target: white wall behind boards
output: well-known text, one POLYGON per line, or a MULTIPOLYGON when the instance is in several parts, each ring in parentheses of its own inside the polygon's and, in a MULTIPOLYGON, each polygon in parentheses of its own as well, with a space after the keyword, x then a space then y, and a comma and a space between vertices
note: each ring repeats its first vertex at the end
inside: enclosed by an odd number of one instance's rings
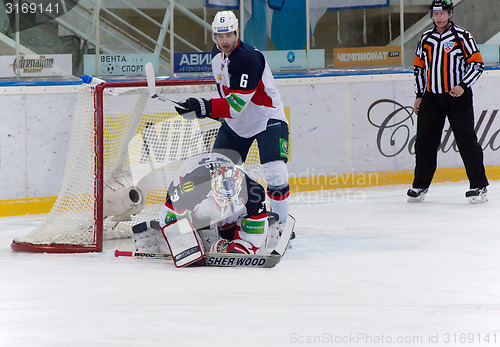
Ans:
POLYGON ((346 86, 340 83, 323 85, 307 84, 301 85, 289 84, 279 86, 279 90, 283 100, 284 105, 290 107, 290 129, 291 133, 289 170, 294 171, 296 175, 312 176, 316 172, 341 172, 346 168, 344 154, 346 147, 343 134, 345 130, 344 111, 345 105, 350 104, 350 100, 345 98, 346 86))
POLYGON ((20 87, 4 88, 0 96, 0 200, 50 196, 57 195, 62 179, 67 152, 69 145, 71 127, 76 99, 76 88, 71 86, 63 87, 20 87))
MULTIPOLYGON (((368 172, 412 170, 414 165, 413 144, 416 127, 416 118, 412 108, 414 100, 413 77, 409 74, 389 74, 357 76, 305 78, 301 79, 276 79, 285 106, 290 108, 291 149, 291 159, 288 165, 291 177, 303 177, 368 172)), ((57 196, 62 180, 76 99, 76 86, 59 86, 55 87, 3 87, 0 96, 0 200, 57 196)), ((484 149, 486 165, 500 165, 500 136, 500 121, 497 116, 500 105, 500 72, 491 70, 485 72, 474 86, 476 119, 478 136, 484 149)), ((447 136, 449 128, 446 124, 438 167, 462 167, 462 162, 451 137, 447 136)), ((204 97, 208 95, 197 94, 193 96, 204 97)))
MULTIPOLYGON (((285 105, 290 106, 291 118, 291 161, 289 165, 290 174, 296 177, 366 172, 410 170, 414 169, 414 141, 416 130, 416 116, 413 112, 414 95, 413 76, 409 74, 383 75, 319 78, 307 83, 290 80, 284 81, 278 80, 280 92, 285 105)), ((485 155, 485 165, 500 165, 500 157, 497 152, 500 145, 500 120, 496 115, 500 108, 499 71, 486 71, 473 87, 477 134, 485 155)), ((463 166, 461 159, 448 123, 446 123, 441 146, 438 157, 438 168, 463 166)))

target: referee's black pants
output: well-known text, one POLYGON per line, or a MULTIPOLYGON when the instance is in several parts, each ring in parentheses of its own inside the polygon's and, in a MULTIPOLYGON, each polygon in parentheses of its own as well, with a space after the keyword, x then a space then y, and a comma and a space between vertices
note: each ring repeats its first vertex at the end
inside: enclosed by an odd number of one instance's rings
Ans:
POLYGON ((473 94, 471 89, 467 88, 461 97, 453 97, 448 94, 441 94, 425 93, 420 106, 417 118, 417 133, 415 145, 416 167, 415 165, 413 188, 429 188, 437 166, 437 154, 441 141, 443 128, 447 117, 454 135, 459 152, 463 161, 470 184, 470 188, 480 188, 488 185, 483 162, 483 152, 476 135, 474 127, 473 94))

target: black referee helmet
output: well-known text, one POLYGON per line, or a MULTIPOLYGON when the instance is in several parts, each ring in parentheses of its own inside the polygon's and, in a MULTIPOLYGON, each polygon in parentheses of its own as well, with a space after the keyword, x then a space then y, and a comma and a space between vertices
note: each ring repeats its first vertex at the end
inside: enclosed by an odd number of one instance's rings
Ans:
POLYGON ((434 11, 448 11, 450 18, 450 20, 453 14, 454 5, 452 1, 453 0, 433 0, 430 6, 430 10, 429 10, 431 18, 434 11))

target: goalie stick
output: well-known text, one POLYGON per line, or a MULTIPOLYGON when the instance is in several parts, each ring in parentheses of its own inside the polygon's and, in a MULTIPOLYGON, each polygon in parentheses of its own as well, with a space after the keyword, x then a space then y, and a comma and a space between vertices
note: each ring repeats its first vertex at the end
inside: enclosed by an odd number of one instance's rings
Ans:
MULTIPOLYGON (((286 225, 276 246, 270 254, 264 255, 249 255, 233 253, 217 253, 211 252, 205 253, 205 258, 206 266, 227 267, 244 267, 267 268, 273 268, 279 263, 285 253, 292 235, 295 225, 295 218, 289 215, 286 225)), ((120 256, 171 260, 172 256, 170 254, 126 251, 115 250, 115 257, 120 257, 120 256)))

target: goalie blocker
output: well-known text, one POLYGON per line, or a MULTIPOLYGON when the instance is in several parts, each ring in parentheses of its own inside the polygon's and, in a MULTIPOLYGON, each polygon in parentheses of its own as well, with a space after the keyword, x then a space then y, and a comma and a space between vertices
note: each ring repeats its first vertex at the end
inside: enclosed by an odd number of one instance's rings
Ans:
POLYGON ((175 267, 183 267, 203 260, 205 255, 204 247, 199 235, 194 229, 189 219, 185 218, 179 220, 169 228, 162 230, 158 221, 143 222, 132 227, 135 246, 137 253, 148 254, 160 254, 169 255, 169 259, 173 259, 175 267))

